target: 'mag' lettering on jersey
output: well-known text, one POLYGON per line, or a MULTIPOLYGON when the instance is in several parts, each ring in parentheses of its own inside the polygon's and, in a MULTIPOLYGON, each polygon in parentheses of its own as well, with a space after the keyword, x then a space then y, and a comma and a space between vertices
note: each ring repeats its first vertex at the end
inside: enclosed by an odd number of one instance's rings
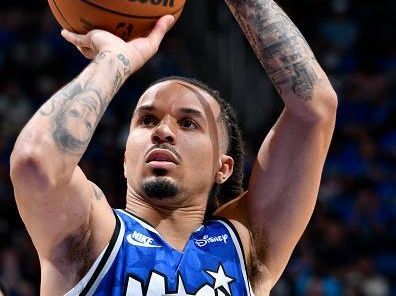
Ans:
POLYGON ((160 295, 165 296, 217 296, 234 296, 230 288, 230 284, 235 280, 225 274, 222 264, 220 265, 217 271, 205 271, 214 279, 214 283, 211 287, 209 284, 205 284, 196 291, 191 291, 186 288, 182 277, 179 273, 177 285, 177 291, 166 291, 166 276, 155 272, 151 272, 149 283, 146 291, 144 291, 142 282, 139 280, 130 276, 127 285, 126 296, 156 296, 160 295))

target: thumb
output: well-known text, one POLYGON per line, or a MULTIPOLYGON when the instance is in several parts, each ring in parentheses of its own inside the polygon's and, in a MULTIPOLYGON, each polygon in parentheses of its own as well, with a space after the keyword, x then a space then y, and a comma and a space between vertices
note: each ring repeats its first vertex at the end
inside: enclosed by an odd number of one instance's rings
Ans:
POLYGON ((85 47, 89 47, 89 40, 86 35, 77 34, 66 30, 65 29, 61 31, 61 35, 69 42, 73 44, 77 47, 81 48, 85 47))
POLYGON ((174 24, 175 20, 174 16, 170 15, 166 15, 166 16, 161 17, 157 22, 154 28, 151 33, 147 36, 151 43, 157 47, 158 47, 165 35, 171 28, 174 24))

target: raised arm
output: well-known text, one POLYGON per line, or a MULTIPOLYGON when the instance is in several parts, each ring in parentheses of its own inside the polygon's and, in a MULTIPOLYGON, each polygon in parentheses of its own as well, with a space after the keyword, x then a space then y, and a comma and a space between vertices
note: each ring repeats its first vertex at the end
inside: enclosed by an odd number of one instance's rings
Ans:
MULTIPOLYGON (((112 211, 99 188, 85 177, 78 164, 88 145, 98 123, 115 94, 127 78, 155 54, 163 37, 173 22, 173 17, 169 16, 160 19, 149 37, 137 39, 127 43, 107 32, 96 30, 86 35, 78 35, 65 31, 61 33, 67 40, 79 48, 87 58, 94 59, 80 75, 57 93, 41 107, 20 133, 11 156, 11 174, 16 199, 19 211, 37 249, 42 263, 46 260, 58 260, 54 257, 61 257, 64 262, 76 260, 75 264, 87 264, 79 259, 77 250, 83 250, 98 254, 108 242, 114 229, 115 221, 112 211)), ((60 271, 55 268, 55 273, 60 271)))
POLYGON ((279 6, 272 0, 225 0, 245 33, 257 56, 286 105, 278 121, 266 137, 258 154, 251 178, 248 193, 238 201, 237 209, 246 208, 245 216, 238 211, 232 210, 233 206, 224 209, 224 214, 234 221, 242 235, 247 254, 248 265, 253 284, 260 295, 266 295, 278 279, 284 269, 297 242, 305 229, 312 214, 316 202, 322 171, 334 128, 337 103, 337 97, 325 74, 316 60, 309 46, 297 28, 279 6))

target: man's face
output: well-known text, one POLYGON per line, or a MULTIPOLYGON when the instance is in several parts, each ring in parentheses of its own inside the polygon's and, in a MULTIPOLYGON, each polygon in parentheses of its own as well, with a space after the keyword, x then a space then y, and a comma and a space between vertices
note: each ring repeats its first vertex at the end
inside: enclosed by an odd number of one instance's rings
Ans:
POLYGON ((218 119, 220 112, 220 108, 216 100, 200 89, 181 81, 173 80, 157 84, 149 89, 141 98, 137 105, 131 124, 131 128, 126 148, 126 156, 125 161, 128 184, 132 190, 141 196, 148 197, 159 197, 150 195, 146 185, 155 184, 159 181, 164 181, 165 185, 160 185, 161 191, 170 189, 169 197, 178 196, 179 192, 187 195, 196 194, 208 194, 212 187, 224 154, 224 136, 218 119), (174 190, 167 188, 168 185, 172 185, 174 190))
POLYGON ((93 91, 87 91, 82 94, 75 97, 71 103, 67 107, 64 118, 66 124, 71 132, 77 141, 85 142, 89 140, 96 125, 96 119, 100 114, 100 100, 97 94, 93 91))

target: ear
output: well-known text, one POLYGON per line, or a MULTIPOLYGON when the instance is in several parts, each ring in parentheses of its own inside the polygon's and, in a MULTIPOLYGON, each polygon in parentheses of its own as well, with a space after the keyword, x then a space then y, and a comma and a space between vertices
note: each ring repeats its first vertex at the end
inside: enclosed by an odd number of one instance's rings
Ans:
POLYGON ((220 164, 218 172, 216 173, 215 182, 218 184, 222 184, 227 181, 227 180, 232 174, 233 173, 234 161, 232 157, 223 154, 220 158, 220 164))

